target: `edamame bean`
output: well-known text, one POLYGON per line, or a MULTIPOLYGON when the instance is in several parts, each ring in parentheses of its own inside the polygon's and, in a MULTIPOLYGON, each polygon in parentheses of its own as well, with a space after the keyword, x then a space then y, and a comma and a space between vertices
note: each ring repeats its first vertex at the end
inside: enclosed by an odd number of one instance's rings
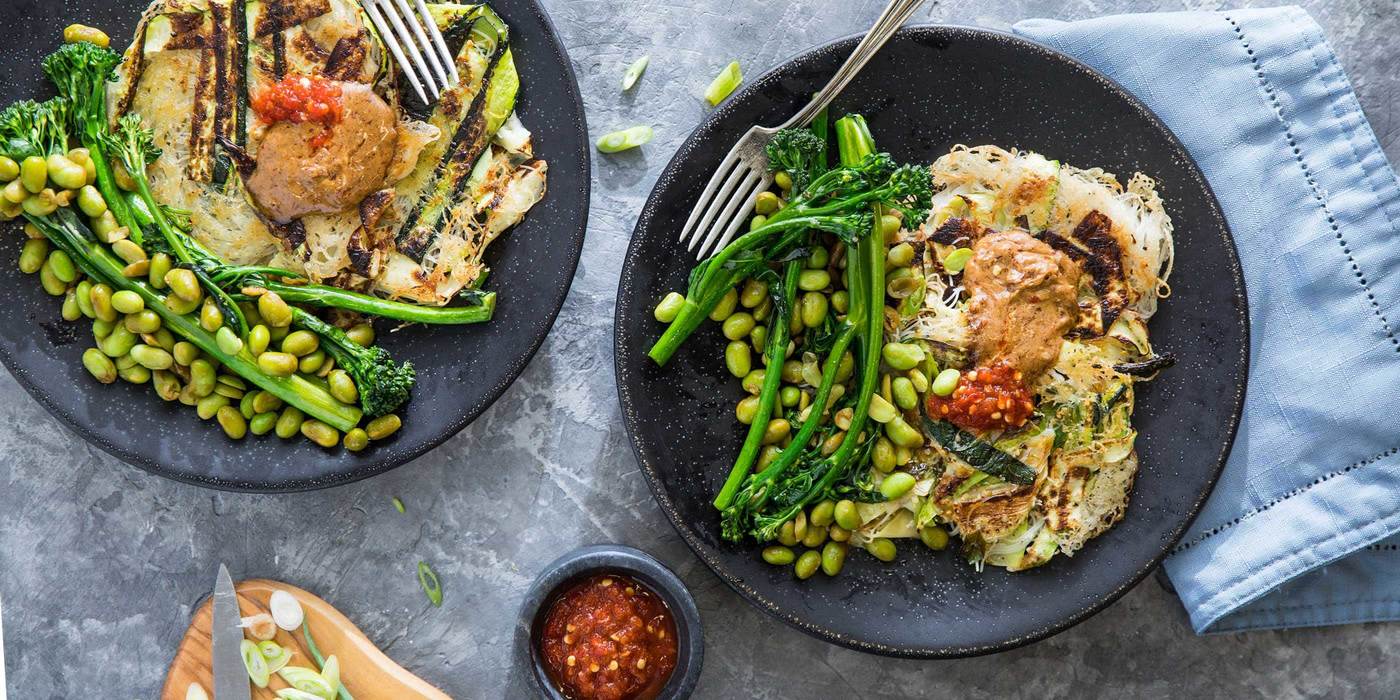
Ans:
POLYGON ((193 394, 199 398, 207 397, 214 392, 217 382, 216 372, 211 362, 202 358, 194 360, 189 366, 190 370, 190 385, 193 394))
POLYGON ((947 397, 953 394, 957 387, 960 380, 960 373, 957 369, 951 368, 947 368, 938 373, 931 386, 931 390, 936 396, 943 397, 947 397))
POLYGON ((878 471, 886 473, 891 472, 896 465, 896 458, 894 445, 886 437, 881 437, 877 439, 872 451, 872 460, 873 464, 878 471))
POLYGON ((800 541, 804 539, 808 532, 808 524, 805 511, 799 510, 796 515, 792 518, 793 528, 793 534, 796 539, 800 541))
POLYGON ((278 295, 274 292, 268 291, 258 296, 258 310, 265 323, 272 329, 288 328, 292 319, 292 312, 290 306, 278 295))
POLYGON ((781 200, 774 192, 764 190, 755 195, 754 210, 756 214, 767 216, 777 212, 781 204, 781 200))
POLYGON ((163 349, 146 345, 136 345, 131 349, 130 354, 135 361, 142 366, 152 370, 162 370, 169 369, 174 363, 173 357, 163 349))
POLYGON ((814 549, 821 546, 826 540, 828 536, 828 529, 824 527, 809 526, 801 541, 804 546, 814 549))
POLYGON ((918 403, 917 393, 913 382, 907 377, 895 377, 892 382, 891 388, 895 403, 900 409, 907 410, 912 410, 917 407, 918 403))
POLYGON ((117 358, 127 355, 137 343, 138 339, 136 335, 127 330, 124 326, 118 325, 98 344, 100 348, 108 357, 117 358))
POLYGON ((916 480, 912 475, 906 472, 892 472, 887 475, 881 483, 879 489, 887 501, 898 500, 910 491, 915 484, 916 480))
POLYGON ((200 315, 199 320, 201 327, 210 332, 216 332, 222 328, 224 323, 224 315, 218 304, 215 303, 212 298, 206 298, 200 310, 200 315))
POLYGON ((821 569, 826 576, 836 576, 842 570, 849 546, 841 542, 827 542, 822 549, 821 558, 821 569))
POLYGON ((773 463, 781 454, 781 450, 777 446, 769 445, 763 447, 760 452, 756 470, 760 471, 773 463))
POLYGON ((770 420, 766 428, 762 437, 762 444, 776 444, 787 438, 791 431, 791 424, 787 419, 779 418, 770 420))
POLYGON ((112 243, 112 252, 129 264, 132 264, 148 260, 148 256, 143 248, 129 239, 122 239, 112 243))
POLYGON ((277 422, 278 414, 274 412, 256 414, 249 422, 249 428, 252 433, 259 436, 267 434, 273 430, 277 422))
POLYGON ((757 307, 767 297, 768 291, 768 285, 758 280, 750 278, 744 284, 740 293, 739 300, 743 307, 751 309, 757 307))
POLYGON ((340 434, 336 429, 318 420, 310 419, 304 421, 301 426, 301 434, 323 448, 330 448, 339 444, 340 434))
POLYGON ((765 349, 768 331, 767 326, 757 325, 750 333, 750 343, 756 352, 762 353, 765 349))
POLYGON ((899 414, 895 407, 878 394, 872 394, 868 412, 869 418, 879 423, 887 423, 895 419, 899 414))
POLYGON ((103 283, 93 284, 89 294, 89 298, 96 318, 103 321, 115 322, 118 316, 112 301, 114 295, 111 287, 103 283))
POLYGON ((861 520, 855 503, 851 500, 843 499, 836 503, 833 512, 833 516, 835 524, 847 530, 857 530, 861 524, 861 520))
POLYGON ((656 306, 654 310, 654 318, 658 321, 664 323, 669 323, 675 320, 684 304, 685 297, 679 293, 674 291, 667 294, 656 306))
POLYGON ((81 355, 84 366, 95 379, 104 384, 111 384, 117 380, 117 370, 113 362, 101 351, 95 348, 89 348, 81 355))
POLYGON ((285 377, 290 376, 297 371, 298 365, 296 357, 286 353, 269 351, 258 356, 257 361, 260 370, 267 375, 277 377, 285 377))
POLYGON ((299 432, 304 419, 304 413, 299 409, 293 406, 288 406, 283 409, 274 426, 275 434, 282 439, 289 439, 299 432))
POLYGON ((19 176, 20 170, 19 164, 14 160, 6 156, 0 156, 0 180, 7 183, 14 180, 19 176))
POLYGON ((767 217, 762 215, 757 215, 751 218, 749 226, 749 230, 752 231, 759 229, 767 223, 767 217))
POLYGON ((853 355, 850 351, 846 351, 842 356, 839 362, 835 378, 836 382, 843 382, 851 377, 854 370, 854 359, 853 355))
POLYGON ((973 256, 973 251, 969 248, 956 248, 947 255, 943 260, 942 265, 946 271, 952 274, 957 274, 962 272, 967 264, 973 256))
POLYGON ((788 520, 779 528, 777 536, 778 543, 790 547, 797 545, 798 541, 794 531, 795 525, 793 520, 788 520))
POLYGON ((828 456, 834 453, 840 446, 846 436, 846 431, 838 431, 827 437, 822 443, 820 447, 820 453, 824 456, 828 456))
POLYGON ((298 330, 288 334, 282 341, 280 346, 282 352, 298 357, 308 355, 319 349, 319 339, 314 333, 304 330, 298 330))
POLYGON ((118 375, 124 380, 133 384, 143 384, 150 380, 152 371, 140 365, 134 365, 130 367, 122 369, 118 369, 118 375))
POLYGON ((885 424, 885 433, 895 445, 910 448, 920 447, 923 443, 923 436, 901 417, 897 417, 885 424))
POLYGON ((798 278, 798 288, 804 291, 819 291, 829 286, 831 281, 830 275, 825 269, 807 269, 800 272, 798 278))
POLYGON ((98 29, 80 24, 72 24, 64 29, 63 36, 66 43, 88 42, 106 49, 110 44, 110 39, 105 33, 98 29))
POLYGON ((95 318, 95 312, 92 306, 90 294, 93 285, 90 280, 84 279, 79 282, 73 291, 76 303, 82 316, 89 318, 95 318))
POLYGON ((924 360, 924 352, 920 346, 910 343, 888 343, 883 346, 882 351, 883 358, 890 367, 902 371, 912 369, 924 360))
POLYGON ((259 324, 252 327, 249 332, 247 343, 251 354, 255 357, 265 352, 270 342, 270 335, 269 330, 265 325, 259 324))
POLYGON ((793 181, 791 175, 786 171, 781 170, 774 174, 774 181, 779 187, 781 189, 785 191, 791 190, 793 186, 793 181))
POLYGON ((834 524, 829 529, 829 538, 835 542, 847 542, 851 536, 851 531, 834 524))
POLYGON ((190 366, 195 360, 199 358, 199 349, 191 343, 184 341, 179 341, 175 343, 172 352, 173 356, 177 364, 184 366, 190 366))
POLYGON ((111 333, 115 326, 115 322, 104 321, 100 319, 93 320, 92 329, 94 340, 100 344, 101 340, 106 338, 111 333))
POLYGON ((208 420, 215 417, 220 409, 226 407, 230 407, 231 402, 229 398, 220 394, 214 393, 199 400, 196 404, 196 411, 198 416, 203 420, 208 420))
POLYGON ((171 257, 167 254, 162 252, 158 252, 150 257, 148 276, 148 281, 151 286, 156 289, 166 289, 165 276, 171 271, 173 264, 171 257))
POLYGON ((799 314, 803 325, 809 328, 817 328, 825 319, 828 312, 828 301, 826 296, 820 292, 813 291, 804 294, 799 303, 799 314))
POLYGON ((327 378, 330 394, 343 403, 352 405, 356 404, 359 398, 357 388, 353 380, 347 372, 338 369, 331 372, 327 378))
POLYGON ((75 163, 63 154, 54 154, 47 157, 46 164, 48 171, 48 177, 53 183, 66 190, 76 190, 86 185, 86 172, 83 167, 75 163))
POLYGON ((47 161, 41 156, 29 156, 21 162, 19 179, 24 189, 33 194, 37 194, 45 188, 48 178, 47 161))
POLYGON ((757 322, 762 323, 768 320, 771 315, 773 307, 773 301, 771 297, 767 297, 753 310, 752 314, 757 322))
POLYGON ((764 548, 761 555, 764 561, 772 565, 783 566, 793 563, 795 559, 795 555, 789 547, 779 545, 775 545, 764 548))
POLYGON ((128 355, 114 359, 114 363, 118 370, 127 369, 137 365, 136 361, 128 355))
POLYGON ((838 313, 843 314, 847 313, 849 308, 849 292, 843 289, 835 291, 831 296, 830 304, 838 313))
POLYGON ((182 268, 177 268, 169 271, 164 277, 164 281, 174 295, 187 302, 196 303, 202 300, 203 291, 195 274, 190 270, 182 268))
POLYGON ((67 321, 75 321, 82 317, 82 313, 77 303, 77 294, 75 290, 69 289, 65 294, 63 302, 61 306, 61 317, 67 321))
POLYGON ((725 352, 725 361, 728 371, 735 377, 742 378, 750 372, 752 368, 751 354, 748 345, 741 341, 732 341, 727 344, 725 352))
POLYGON ((760 394, 766 373, 765 369, 760 368, 750 371, 741 381, 741 386, 747 392, 754 395, 760 394))
POLYGON ((166 370, 160 370, 152 372, 152 381, 154 390, 161 399, 168 402, 177 400, 180 394, 182 388, 178 378, 173 372, 166 370))
POLYGON ((927 376, 922 370, 915 368, 908 372, 907 377, 910 381, 913 388, 919 394, 925 393, 929 390, 930 386, 929 380, 927 376))
POLYGON ((149 260, 142 260, 126 265, 121 271, 123 277, 132 278, 146 277, 149 272, 149 260))
POLYGON ((345 433, 342 443, 345 448, 352 452, 358 452, 363 450, 369 445, 369 439, 365 430, 358 428, 354 428, 345 433))
POLYGON ((785 360, 781 366, 781 373, 783 381, 793 384, 798 384, 803 381, 802 364, 799 360, 793 359, 785 360))
POLYGON ((39 274, 42 287, 49 294, 53 296, 63 296, 67 290, 67 284, 55 274, 52 267, 47 260, 40 268, 39 274))
POLYGON ((736 418, 741 424, 748 425, 752 423, 756 415, 759 405, 759 400, 757 396, 749 396, 737 402, 735 412, 736 418))
POLYGON ((99 240, 109 244, 127 237, 129 233, 128 229, 119 225, 110 209, 98 217, 92 219, 92 230, 99 240))
POLYGON ((801 555, 796 561, 794 565, 794 572, 798 579, 804 580, 809 578, 815 574, 819 567, 821 562, 821 557, 818 552, 809 550, 801 555))
POLYGON ((756 325, 753 317, 750 313, 744 312, 736 312, 726 318, 722 324, 722 332, 725 337, 732 341, 738 340, 748 335, 753 330, 756 325))
POLYGON ((125 314, 133 314, 142 311, 145 307, 144 299, 137 293, 129 290, 119 290, 111 294, 111 306, 116 311, 125 314))
POLYGON ((20 205, 28 198, 30 194, 23 184, 21 180, 17 179, 6 184, 0 191, 0 196, 12 211, 14 206, 20 205))
POLYGON ((890 562, 895 559, 897 553, 895 544, 892 540, 885 538, 879 538, 867 542, 865 546, 866 551, 879 560, 883 562, 890 562))
POLYGON ((181 298, 178 294, 171 293, 166 296, 164 300, 164 306, 173 313, 180 315, 186 315, 196 310, 200 306, 200 301, 192 301, 181 298))
POLYGON ((920 528, 920 538, 926 546, 933 550, 940 551, 947 547, 949 543, 949 536, 946 530, 937 526, 930 525, 920 528))
MULTIPOLYGON (((241 350, 243 346, 243 342, 234 331, 226 326, 221 326, 215 334, 215 340, 220 351, 228 355, 237 355, 241 350)), ((294 368, 285 374, 276 376, 289 376, 294 368)))
POLYGON ((29 239, 23 244, 19 258, 19 269, 26 274, 37 273, 49 258, 49 245, 46 239, 29 239))
POLYGON ((721 299, 711 311, 709 317, 712 321, 721 322, 728 318, 733 312, 738 302, 738 294, 737 290, 731 288, 721 299))
POLYGON ((80 189, 77 196, 77 203, 80 210, 86 215, 90 217, 99 217, 108 210, 107 204, 95 186, 85 184, 80 189))
POLYGON ((370 322, 362 322, 351 327, 346 332, 351 341, 363 347, 367 347, 373 344, 375 339, 375 332, 370 322))
POLYGON ((821 246, 816 246, 809 255, 805 263, 806 267, 812 269, 824 269, 829 265, 830 255, 826 248, 821 246))
POLYGON ((802 396, 801 390, 794 386, 783 386, 780 391, 780 402, 785 407, 791 407, 798 404, 802 396))
POLYGON ((388 414, 371 420, 365 427, 366 432, 371 440, 381 440, 391 435, 398 430, 401 424, 401 419, 395 414, 388 414))
POLYGON ((902 242, 890 248, 887 253, 886 261, 888 266, 894 268, 906 268, 912 263, 915 252, 913 246, 907 242, 902 242))
POLYGON ((835 502, 830 500, 824 500, 812 507, 808 520, 810 524, 819 527, 827 527, 834 521, 835 502))
POLYGON ((216 411, 216 419, 225 433, 230 439, 239 440, 246 436, 248 428, 247 421, 237 408, 225 404, 216 411))
POLYGON ((253 394, 253 399, 252 404, 255 414, 267 413, 276 411, 283 406, 283 400, 275 395, 265 391, 258 391, 253 394))

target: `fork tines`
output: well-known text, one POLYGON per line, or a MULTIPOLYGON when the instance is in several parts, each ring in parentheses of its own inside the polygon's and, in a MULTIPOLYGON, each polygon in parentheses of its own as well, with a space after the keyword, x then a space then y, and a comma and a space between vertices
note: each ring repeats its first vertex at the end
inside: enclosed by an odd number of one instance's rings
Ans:
POLYGON ((411 9, 407 0, 361 0, 363 7, 406 78, 424 104, 430 104, 429 92, 435 101, 444 89, 459 79, 455 61, 427 7, 424 0, 414 0, 417 12, 411 9))

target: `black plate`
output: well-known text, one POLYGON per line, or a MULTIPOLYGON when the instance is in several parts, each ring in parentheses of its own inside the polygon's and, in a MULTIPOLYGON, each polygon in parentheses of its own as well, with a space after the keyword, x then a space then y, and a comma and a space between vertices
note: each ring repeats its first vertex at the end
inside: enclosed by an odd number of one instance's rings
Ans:
MULTIPOLYGON (((496 316, 489 324, 459 327, 413 327, 390 333, 390 324, 376 323, 381 343, 398 359, 411 361, 418 370, 418 383, 397 435, 357 455, 341 449, 325 451, 302 439, 284 441, 272 436, 229 442, 214 423, 201 422, 189 407, 161 402, 148 386, 98 385, 84 369, 79 356, 92 342, 87 322, 66 323, 59 318, 59 302, 42 291, 36 278, 19 273, 15 263, 22 238, 17 228, 3 226, 0 259, 0 284, 8 298, 0 308, 0 359, 24 388, 53 414, 92 443, 126 461, 158 475, 213 488, 244 491, 290 491, 322 488, 371 476, 407 462, 446 440, 482 413, 516 379, 542 343, 564 301, 582 250, 589 199, 589 150, 583 108, 571 64, 546 12, 533 0, 495 0, 491 4, 511 27, 511 43, 523 86, 517 110, 533 134, 537 154, 549 162, 549 192, 520 225, 493 244, 486 257, 492 269, 487 288, 499 292, 496 316)), ((62 28, 75 20, 102 27, 123 50, 148 0, 99 0, 87 3, 57 3, 46 0, 20 0, 8 9, 9 38, 1 55, 7 68, 0 80, 4 103, 53 94, 39 67, 40 58, 60 45, 62 28)))
POLYGON ((751 541, 738 546, 720 540, 717 514, 710 505, 743 439, 732 410, 742 391, 723 366, 723 339, 714 324, 708 324, 661 370, 644 355, 663 328, 652 318, 652 307, 668 290, 683 290, 691 261, 676 244, 677 231, 719 160, 749 125, 780 123, 827 80, 856 43, 853 37, 800 55, 749 85, 702 123, 669 164, 641 215, 625 264, 616 315, 616 365, 625 421, 639 461, 659 503, 687 543, 720 577, 757 607, 812 635, 860 650, 907 657, 965 656, 1006 649, 1051 635, 1102 609, 1149 573, 1183 533, 1215 483, 1231 444, 1242 404, 1248 348, 1244 287, 1229 231, 1207 183, 1177 140, 1148 110, 1111 81, 1061 54, 1007 34, 957 27, 919 27, 900 32, 833 106, 832 115, 858 110, 869 118, 878 146, 906 162, 928 162, 955 144, 992 144, 1033 150, 1081 167, 1100 166, 1125 178, 1138 170, 1156 177, 1177 231, 1174 293, 1150 323, 1156 348, 1177 354, 1179 364, 1140 390, 1136 422, 1141 465, 1127 518, 1072 558, 1058 557, 1045 567, 1016 575, 990 569, 979 575, 953 552, 934 553, 915 541, 902 542, 896 564, 882 564, 863 554, 852 555, 840 577, 796 581, 789 568, 766 565, 751 541))

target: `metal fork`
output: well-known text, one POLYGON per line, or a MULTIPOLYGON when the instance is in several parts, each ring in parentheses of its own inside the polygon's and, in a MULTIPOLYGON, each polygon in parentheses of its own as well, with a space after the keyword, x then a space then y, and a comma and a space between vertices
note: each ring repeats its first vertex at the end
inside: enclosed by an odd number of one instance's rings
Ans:
POLYGON ((721 162, 705 188, 681 231, 680 240, 702 260, 717 251, 729 242, 752 210, 756 194, 769 188, 772 182, 765 149, 777 132, 785 128, 805 126, 833 100, 921 4, 924 0, 891 0, 870 30, 824 88, 803 109, 782 125, 775 127, 754 126, 741 138, 721 162))
POLYGON ((447 87, 460 79, 455 61, 427 7, 424 0, 415 0, 417 13, 411 9, 407 0, 360 0, 380 36, 391 52, 404 75, 424 104, 431 104, 424 85, 435 101, 447 87))

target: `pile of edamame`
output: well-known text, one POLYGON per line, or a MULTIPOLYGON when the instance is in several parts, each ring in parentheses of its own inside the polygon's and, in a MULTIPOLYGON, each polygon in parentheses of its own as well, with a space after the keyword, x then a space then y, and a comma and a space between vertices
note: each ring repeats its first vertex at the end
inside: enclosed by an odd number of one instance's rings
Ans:
MULTIPOLYGON (((763 447, 753 471, 761 471, 791 445, 794 425, 808 417, 821 377, 820 356, 804 349, 822 332, 829 316, 842 321, 848 309, 845 245, 823 233, 811 248, 798 279, 799 293, 789 326, 792 339, 781 362, 775 363, 764 355, 773 303, 767 282, 751 278, 742 281, 716 305, 708 318, 718 323, 725 339, 724 366, 739 381, 746 394, 735 405, 736 419, 745 426, 752 423, 758 408, 760 391, 768 370, 781 372, 783 382, 776 411, 763 432, 763 447)), ((882 351, 880 387, 872 399, 867 415, 882 432, 872 448, 869 466, 878 472, 880 494, 887 500, 901 499, 915 486, 915 476, 903 470, 926 439, 906 416, 919 413, 923 398, 937 382, 940 395, 950 394, 957 381, 957 369, 939 370, 937 361, 919 341, 885 342, 882 351)), ((783 524, 774 543, 762 550, 762 558, 771 565, 792 566, 798 579, 808 579, 819 570, 832 577, 842 570, 853 533, 863 525, 856 504, 849 500, 823 500, 783 524)), ((921 308, 925 288, 921 246, 900 239, 901 219, 895 214, 882 215, 876 227, 886 243, 886 339, 921 308)), ((778 191, 763 191, 755 196, 751 231, 784 206, 793 184, 789 173, 779 171, 774 179, 778 191)), ((853 408, 835 410, 829 418, 835 428, 824 438, 819 430, 812 443, 824 456, 834 453, 847 436, 853 408)), ((827 407, 832 408, 850 390, 856 362, 849 350, 841 357, 827 407)), ((654 317, 664 324, 674 320, 684 302, 684 295, 671 291, 655 306, 654 317)), ((889 538, 858 538, 873 557, 886 563, 896 558, 896 544, 889 538)), ((931 524, 919 529, 919 537, 930 549, 941 550, 948 546, 949 534, 944 528, 931 524)))
MULTIPOLYGON (((200 419, 215 420, 230 439, 273 433, 284 439, 300 434, 326 449, 340 444, 350 451, 364 450, 372 440, 386 439, 402 425, 398 415, 388 414, 345 432, 305 415, 268 392, 249 387, 243 379, 222 369, 217 361, 163 327, 162 317, 147 307, 142 295, 88 280, 64 251, 53 248, 35 225, 27 223, 18 266, 26 274, 37 274, 44 291, 63 300, 60 314, 67 322, 90 318, 94 345, 81 355, 85 369, 102 384, 120 379, 135 384, 150 384, 160 398, 194 407, 200 419)), ((233 356, 244 349, 244 340, 224 323, 224 313, 204 292, 192 270, 175 267, 170 256, 160 251, 150 255, 118 223, 95 185, 96 171, 88 150, 79 148, 62 155, 26 158, 21 164, 0 155, 0 218, 13 219, 24 213, 45 217, 61 207, 75 206, 86 217, 94 234, 125 262, 124 276, 144 279, 153 289, 165 291, 164 306, 176 313, 189 316, 216 337, 219 349, 233 356)), ((298 374, 325 385, 336 401, 353 406, 359 400, 355 382, 319 345, 319 338, 309 331, 292 329, 293 309, 273 291, 246 289, 257 301, 239 302, 249 324, 247 348, 264 374, 280 377, 298 374)), ((375 335, 370 323, 361 323, 346 331, 352 341, 365 347, 373 344, 375 335)), ((114 176, 119 187, 130 192, 137 186, 118 165, 114 176)))

